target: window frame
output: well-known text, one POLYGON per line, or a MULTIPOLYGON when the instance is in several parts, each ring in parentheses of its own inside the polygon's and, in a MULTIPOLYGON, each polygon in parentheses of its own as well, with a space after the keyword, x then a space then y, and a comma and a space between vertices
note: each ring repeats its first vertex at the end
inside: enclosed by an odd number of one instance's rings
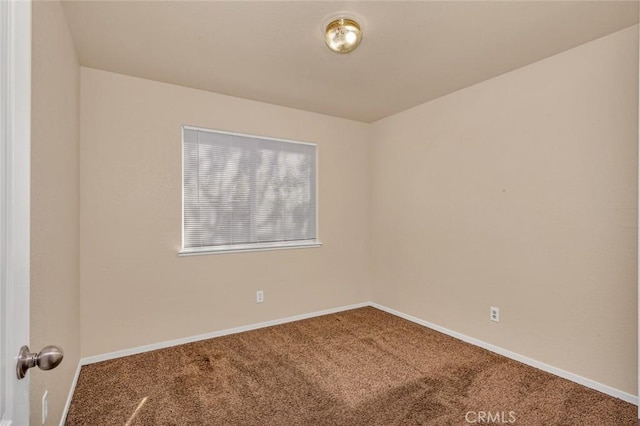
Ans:
POLYGON ((245 133, 225 131, 189 125, 183 125, 181 128, 181 176, 181 247, 177 255, 182 256, 216 254, 278 250, 304 248, 314 248, 321 247, 322 243, 319 238, 320 231, 319 226, 319 179, 318 181, 319 152, 318 145, 315 143, 263 136, 245 133), (315 239, 300 241, 284 241, 211 246, 185 248, 185 184, 184 180, 185 172, 185 144, 184 142, 185 130, 189 130, 260 139, 265 140, 311 146, 315 147, 315 230, 315 239))

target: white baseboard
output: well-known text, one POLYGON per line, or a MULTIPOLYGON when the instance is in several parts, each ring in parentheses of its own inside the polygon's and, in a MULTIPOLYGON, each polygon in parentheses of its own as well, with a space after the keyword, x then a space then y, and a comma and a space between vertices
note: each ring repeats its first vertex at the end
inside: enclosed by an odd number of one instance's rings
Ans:
POLYGON ((368 301, 361 303, 304 314, 243 326, 178 339, 151 344, 89 357, 82 358, 80 361, 81 365, 85 365, 137 354, 170 347, 223 336, 287 323, 330 314, 363 307, 371 305, 368 301))
POLYGON ((638 397, 636 396, 578 375, 544 363, 519 354, 485 342, 448 329, 443 327, 398 311, 376 303, 371 302, 369 305, 376 308, 447 335, 506 357, 579 384, 614 397, 633 404, 638 405, 638 397))
POLYGON ((60 422, 60 426, 64 426, 66 419, 71 403, 72 399, 78 380, 80 372, 82 365, 81 361, 79 361, 76 370, 70 389, 63 411, 60 422))
POLYGON ((370 306, 474 345, 541 370, 555 375, 614 397, 633 404, 638 405, 638 397, 587 378, 580 376, 502 348, 448 329, 443 327, 373 302, 361 303, 304 314, 223 330, 167 341, 112 352, 80 359, 71 389, 65 407, 60 425, 63 426, 78 379, 81 367, 85 365, 170 347, 247 331, 283 324, 329 314, 370 306))

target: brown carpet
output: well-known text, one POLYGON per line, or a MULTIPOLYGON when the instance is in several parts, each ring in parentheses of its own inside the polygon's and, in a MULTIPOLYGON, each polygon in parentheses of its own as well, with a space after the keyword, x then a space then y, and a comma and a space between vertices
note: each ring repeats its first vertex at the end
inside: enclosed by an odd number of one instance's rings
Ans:
POLYGON ((633 405, 460 341, 373 308, 364 308, 160 350, 82 367, 66 425, 308 425, 441 425, 492 424, 543 425, 636 425, 637 408, 633 405))

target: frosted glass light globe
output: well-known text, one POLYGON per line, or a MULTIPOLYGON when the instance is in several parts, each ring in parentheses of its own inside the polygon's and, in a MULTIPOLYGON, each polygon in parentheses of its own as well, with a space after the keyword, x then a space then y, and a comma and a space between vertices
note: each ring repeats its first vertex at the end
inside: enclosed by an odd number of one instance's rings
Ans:
POLYGON ((325 41, 328 47, 333 51, 339 53, 348 53, 355 49, 359 44, 362 38, 362 32, 359 24, 354 20, 346 18, 340 18, 333 21, 327 25, 325 35, 325 41))

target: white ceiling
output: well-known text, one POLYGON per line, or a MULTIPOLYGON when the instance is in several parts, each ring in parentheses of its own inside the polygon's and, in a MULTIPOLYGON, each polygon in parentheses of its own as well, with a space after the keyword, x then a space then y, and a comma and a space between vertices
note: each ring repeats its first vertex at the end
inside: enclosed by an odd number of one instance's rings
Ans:
POLYGON ((577 1, 410 1, 367 1, 345 2, 317 1, 215 1, 205 2, 183 1, 70 1, 63 4, 67 19, 82 65, 129 75, 365 122, 371 122, 638 23, 638 3, 610 1, 587 2, 577 1), (338 11, 348 11, 363 19, 364 38, 359 48, 346 56, 334 53, 325 48, 321 26, 328 17, 338 11))

